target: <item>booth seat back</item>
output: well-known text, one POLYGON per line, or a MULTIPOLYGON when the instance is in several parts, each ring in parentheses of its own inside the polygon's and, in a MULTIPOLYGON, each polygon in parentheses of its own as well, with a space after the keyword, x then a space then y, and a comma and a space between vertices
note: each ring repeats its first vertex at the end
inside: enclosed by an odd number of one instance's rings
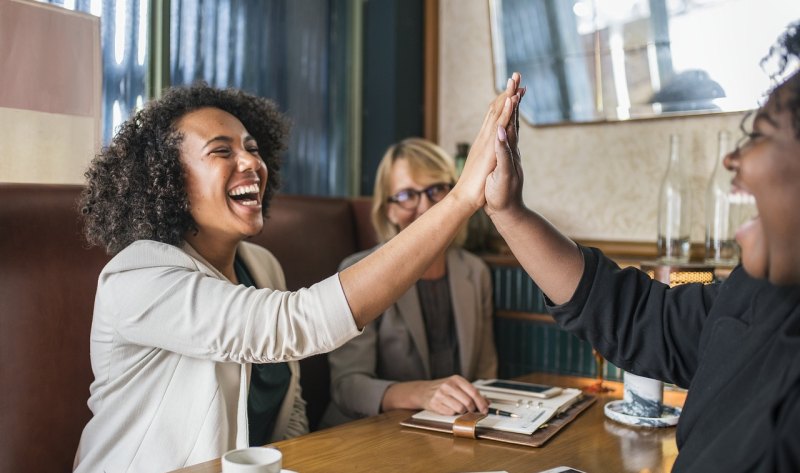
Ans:
MULTIPOLYGON (((0 432, 4 438, 0 445, 0 471, 29 471, 70 472, 81 431, 91 416, 86 403, 93 378, 89 357, 89 337, 97 277, 110 258, 99 248, 88 249, 82 236, 82 224, 76 205, 81 186, 0 183, 0 432)), ((360 199, 279 196, 274 199, 264 232, 251 240, 270 249, 283 265, 289 289, 297 289, 334 274, 340 261, 353 252, 373 246, 375 241, 369 222, 369 200, 360 199)), ((311 426, 316 426, 329 400, 329 376, 326 356, 317 356, 301 361, 302 381, 311 426)))
POLYGON ((87 249, 81 234, 81 224, 75 203, 81 189, 75 186, 35 185, 0 185, 0 431, 4 439, 0 444, 0 471, 70 471, 80 434, 91 414, 87 407, 88 388, 93 379, 89 357, 89 333, 98 274, 110 258, 100 248, 87 249))

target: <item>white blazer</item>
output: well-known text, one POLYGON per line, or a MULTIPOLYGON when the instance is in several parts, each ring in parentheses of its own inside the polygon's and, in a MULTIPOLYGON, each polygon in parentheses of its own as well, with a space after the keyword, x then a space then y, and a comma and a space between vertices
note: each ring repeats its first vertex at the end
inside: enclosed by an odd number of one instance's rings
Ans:
MULTIPOLYGON (((275 257, 262 247, 244 242, 237 248, 259 289, 232 284, 186 243, 183 248, 152 241, 137 241, 118 254, 105 267, 99 276, 90 340, 91 365, 96 379, 91 385, 88 404, 93 416, 83 431, 76 457, 75 472, 166 471, 216 458, 228 450, 248 446, 247 399, 251 363, 289 361, 332 350, 359 333, 337 275, 297 292, 272 289, 285 287, 282 271, 275 257)), ((308 428, 292 417, 296 397, 287 395, 276 422, 276 431, 308 428)), ((290 390, 299 391, 295 365, 290 390)))

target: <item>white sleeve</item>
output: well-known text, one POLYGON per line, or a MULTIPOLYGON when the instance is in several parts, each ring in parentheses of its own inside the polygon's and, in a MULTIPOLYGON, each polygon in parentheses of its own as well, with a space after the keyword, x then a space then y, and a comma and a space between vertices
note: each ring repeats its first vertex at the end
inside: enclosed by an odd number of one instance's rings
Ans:
POLYGON ((202 272, 188 255, 176 247, 150 242, 119 254, 101 273, 96 300, 96 315, 100 314, 117 335, 135 344, 155 347, 190 356, 218 361, 262 363, 293 360, 332 350, 359 333, 346 300, 337 274, 309 287, 293 292, 251 288, 233 284, 202 272))

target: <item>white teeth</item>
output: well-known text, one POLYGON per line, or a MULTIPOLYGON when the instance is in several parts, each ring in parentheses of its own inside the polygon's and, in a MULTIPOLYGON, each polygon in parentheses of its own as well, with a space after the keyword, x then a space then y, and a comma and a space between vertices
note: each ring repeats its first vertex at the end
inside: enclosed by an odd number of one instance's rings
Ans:
POLYGON ((259 193, 259 188, 258 184, 250 184, 252 185, 240 186, 235 188, 229 191, 229 196, 235 196, 250 193, 259 193))

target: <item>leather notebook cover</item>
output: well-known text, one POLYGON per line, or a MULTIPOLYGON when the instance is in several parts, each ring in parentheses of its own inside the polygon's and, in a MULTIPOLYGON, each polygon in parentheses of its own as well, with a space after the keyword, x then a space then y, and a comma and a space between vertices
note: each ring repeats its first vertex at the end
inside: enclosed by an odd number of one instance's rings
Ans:
MULTIPOLYGON (((479 439, 486 439, 532 447, 539 447, 543 445, 558 432, 596 401, 596 396, 584 394, 582 398, 563 413, 547 421, 546 425, 540 428, 530 435, 525 434, 500 431, 478 426, 475 430, 475 436, 479 439)), ((404 426, 445 433, 453 434, 453 424, 412 418, 410 417, 399 424, 404 426)))

